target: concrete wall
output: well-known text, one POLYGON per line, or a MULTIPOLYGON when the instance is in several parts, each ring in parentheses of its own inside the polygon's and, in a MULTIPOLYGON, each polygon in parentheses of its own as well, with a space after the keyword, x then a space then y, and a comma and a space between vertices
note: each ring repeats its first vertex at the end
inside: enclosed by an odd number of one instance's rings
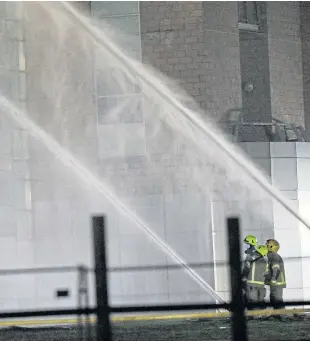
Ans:
MULTIPOLYGON (((197 2, 193 3, 145 2, 140 4, 141 10, 142 53, 143 61, 149 63, 178 81, 188 94, 192 95, 201 107, 217 119, 226 117, 227 111, 238 108, 244 109, 246 121, 270 121, 272 116, 287 123, 305 124, 304 107, 304 92, 307 86, 303 79, 303 69, 308 61, 302 59, 302 41, 306 49, 306 33, 300 31, 300 13, 299 2, 258 2, 259 33, 237 29, 238 15, 237 4, 233 2, 197 2), (241 89, 243 84, 248 81, 254 82, 254 93, 246 93, 241 89)), ((266 138, 255 131, 252 141, 266 138)), ((252 132, 244 132, 248 138, 252 132)))
MULTIPOLYGON (((32 118, 58 141, 86 164, 98 178, 105 181, 165 241, 190 262, 211 262, 211 267, 199 271, 200 275, 228 300, 227 268, 221 268, 217 262, 227 260, 225 216, 240 209, 243 204, 235 206, 220 199, 211 199, 207 186, 214 186, 206 176, 200 184, 196 180, 197 174, 210 174, 210 164, 202 162, 195 149, 178 149, 176 154, 171 155, 171 143, 175 136, 164 128, 152 136, 152 121, 138 87, 134 91, 115 89, 115 93, 107 93, 105 83, 109 73, 101 74, 102 62, 76 30, 67 31, 65 35, 50 29, 54 24, 48 12, 34 10, 34 4, 28 4, 26 15, 26 55, 27 83, 23 89, 23 54, 18 52, 20 38, 11 38, 17 33, 11 29, 10 12, 4 12, 2 24, 6 28, 3 38, 7 49, 2 70, 9 81, 2 84, 6 94, 16 102, 24 103, 27 95, 27 107, 32 118), (132 110, 127 110, 114 121, 107 114, 117 96, 131 98, 132 110), (41 28, 42 22, 49 24, 41 28), (76 52, 67 55, 68 50, 76 52)), ((38 142, 9 121, 1 120, 1 192, 0 215, 3 220, 1 231, 1 267, 11 268, 84 264, 92 265, 92 251, 89 215, 94 212, 106 212, 108 216, 108 249, 110 266, 171 264, 171 260, 137 229, 137 225, 121 214, 90 186, 85 186, 38 142)), ((179 81, 201 106, 217 118, 230 109, 241 106, 241 77, 236 3, 196 2, 150 2, 110 3, 108 8, 97 3, 97 19, 104 17, 119 28, 131 42, 137 42, 131 52, 179 81)), ((166 269, 156 272, 110 274, 110 295, 112 304, 129 304, 199 302, 213 301, 210 297, 182 271, 166 269)), ((30 275, 4 279, 2 309, 46 307, 74 306, 76 301, 76 274, 58 274, 54 275, 30 275), (54 291, 61 287, 69 288, 73 296, 62 301, 55 300, 54 291)), ((272 145, 255 143, 242 146, 290 198, 304 200, 300 209, 304 212, 307 206, 307 184, 297 180, 294 172, 297 154, 288 154, 292 148, 296 150, 308 144, 276 144, 272 145)), ((244 223, 243 234, 254 233, 263 241, 273 234, 270 224, 275 218, 275 236, 281 240, 283 256, 305 254, 306 244, 299 253, 295 224, 284 225, 277 207, 270 211, 270 202, 252 197, 254 210, 242 211, 244 223), (285 244, 294 239, 293 246, 285 244)), ((306 276, 300 271, 302 281, 290 282, 287 297, 301 294, 301 287, 309 288, 306 276)), ((308 154, 298 154, 297 164, 305 162, 308 154)), ((307 166, 299 166, 301 180, 307 166)), ((217 177, 219 182, 226 180, 223 173, 217 177)), ((292 267, 288 266, 288 278, 292 277, 292 267)), ((6 3, 6 10, 13 9, 6 3)))
MULTIPOLYGON (((253 92, 247 93, 246 91, 242 91, 242 106, 245 122, 271 122, 271 102, 270 85, 269 62, 268 28, 267 21, 267 7, 265 2, 258 3, 259 31, 257 32, 239 29, 240 51, 241 79, 243 85, 248 82, 252 83, 254 87, 253 92)), ((256 133, 253 137, 257 142, 259 137, 256 133)))
POLYGON ((303 92, 304 102, 305 122, 305 126, 307 130, 309 130, 310 124, 310 84, 309 80, 310 72, 309 56, 310 52, 310 39, 309 35, 310 31, 310 10, 308 2, 300 2, 300 9, 301 15, 300 19, 301 23, 301 30, 302 48, 302 52, 303 70, 302 68, 303 76, 303 92))
MULTIPOLYGON (((3 110, 1 114, 0 133, 0 184, 1 188, 0 211, 1 230, 0 231, 1 254, 0 267, 4 269, 9 268, 26 267, 33 262, 32 226, 33 208, 31 198, 31 188, 29 179, 30 167, 29 160, 28 133, 10 120, 3 110)), ((1 43, 1 94, 14 101, 15 105, 25 106, 25 74, 23 37, 18 5, 14 3, 2 2, 0 7, 1 43)), ((27 307, 27 302, 33 299, 33 282, 28 278, 24 278, 24 285, 19 288, 19 278, 3 278, 3 294, 1 298, 2 309, 11 309, 27 307)))
MULTIPOLYGON (((277 215, 278 218, 275 222, 275 237, 283 240, 282 245, 282 253, 287 257, 296 257, 299 252, 301 259, 293 259, 287 262, 286 269, 287 267, 288 276, 291 275, 291 279, 288 283, 287 296, 290 292, 292 297, 298 299, 302 298, 308 301, 309 297, 309 278, 308 274, 309 256, 309 250, 308 246, 309 238, 309 229, 294 219, 286 212, 286 213, 276 205, 277 215)), ((274 167, 275 181, 291 200, 293 205, 308 222, 309 220, 309 186, 308 182, 309 166, 309 145, 301 143, 292 144, 291 148, 278 147, 277 151, 277 158, 274 159, 274 167), (286 168, 286 172, 282 171, 286 168)))
MULTIPOLYGON (((88 219, 82 223, 78 201, 73 197, 80 197, 82 191, 77 192, 79 187, 71 173, 66 172, 44 146, 32 137, 23 127, 6 120, 2 111, 1 118, 2 133, 1 138, 7 139, 0 144, 7 149, 1 160, 1 215, 1 268, 15 269, 73 265, 91 259, 90 247, 91 239, 90 231, 84 226, 88 224, 88 219)), ((85 162, 94 165, 96 160, 93 124, 95 117, 92 102, 93 91, 89 91, 90 83, 93 87, 92 74, 82 69, 82 65, 88 66, 91 55, 75 45, 77 40, 73 32, 54 38, 59 33, 44 10, 29 3, 22 12, 24 28, 16 17, 19 3, 4 3, 2 23, 5 30, 4 43, 0 46, 10 48, 1 55, 7 61, 2 70, 11 72, 4 84, 11 87, 3 93, 16 105, 27 109, 31 118, 62 144, 75 153, 85 162), (78 52, 73 59, 62 46, 70 44, 69 50, 78 52), (69 89, 68 84, 79 84, 73 91, 69 89), (37 24, 42 20, 48 24, 44 28, 37 24), (70 134, 70 130, 74 130, 76 134, 70 134), (81 73, 74 72, 78 67, 81 73), (48 26, 55 27, 52 32, 48 26)), ((76 301, 76 272, 41 274, 23 274, 1 277, 3 294, 1 300, 3 310, 74 306, 76 301), (61 288, 69 288, 71 296, 68 300, 56 300, 55 291, 61 288)))
MULTIPOLYGON (((271 105, 270 78, 269 67, 269 53, 267 15, 267 7, 265 1, 257 3, 258 28, 257 32, 244 29, 239 29, 240 53, 240 60, 242 87, 242 106, 243 120, 246 122, 271 122, 272 118, 271 105), (246 83, 253 83, 253 91, 247 92, 244 88, 246 83)), ((240 128, 240 133, 241 141, 253 142, 266 141, 266 136, 264 128, 258 127, 245 126, 240 128)))
MULTIPOLYGON (((308 191, 309 157, 310 147, 309 143, 246 143, 241 145, 259 166, 263 166, 265 169, 270 171, 271 181, 289 201, 291 207, 301 214, 305 219, 309 221, 309 195, 308 191)), ((281 256, 285 259, 285 266, 287 278, 287 288, 284 294, 285 299, 292 300, 309 300, 309 276, 307 275, 309 250, 308 245, 310 238, 310 231, 278 203, 274 201, 270 206, 273 206, 273 216, 274 224, 273 229, 264 232, 264 238, 269 238, 273 233, 275 238, 279 241, 281 246, 280 251, 281 256)))
POLYGON ((308 62, 302 60, 302 42, 306 46, 301 35, 306 33, 300 31, 300 13, 299 2, 258 2, 259 33, 237 29, 238 14, 236 2, 219 3, 215 2, 176 3, 162 2, 142 2, 141 7, 141 26, 143 59, 170 76, 179 80, 183 88, 199 102, 201 107, 217 118, 221 117, 229 110, 243 107, 247 121, 269 121, 271 116, 288 123, 293 122, 304 126, 304 103, 303 64, 308 62), (247 81, 254 81, 254 93, 247 94, 241 91, 241 85, 247 81))

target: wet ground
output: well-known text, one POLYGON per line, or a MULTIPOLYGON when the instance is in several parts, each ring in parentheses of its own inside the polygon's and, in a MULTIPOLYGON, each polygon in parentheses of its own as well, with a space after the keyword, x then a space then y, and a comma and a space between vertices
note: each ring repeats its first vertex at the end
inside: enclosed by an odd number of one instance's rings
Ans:
MULTIPOLYGON (((152 322, 128 322, 113 324, 113 341, 216 341, 231 340, 231 325, 229 319, 210 319, 208 320, 186 320, 163 322, 164 321, 152 322)), ((248 321, 248 329, 249 341, 255 341, 270 340, 274 341, 295 340, 310 340, 310 319, 294 319, 280 321, 275 319, 265 320, 257 320, 248 321)), ((85 333, 83 336, 77 327, 47 328, 12 328, 0 330, 0 341, 83 341, 94 341, 95 328, 92 325, 89 329, 90 336, 85 333)))

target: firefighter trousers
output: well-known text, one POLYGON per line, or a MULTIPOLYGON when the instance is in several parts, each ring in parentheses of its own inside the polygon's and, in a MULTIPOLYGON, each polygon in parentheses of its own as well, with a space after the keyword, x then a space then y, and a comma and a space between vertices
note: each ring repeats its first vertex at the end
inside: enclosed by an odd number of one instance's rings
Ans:
MULTIPOLYGON (((266 295, 266 291, 265 287, 259 286, 257 286, 247 285, 246 295, 246 299, 247 303, 264 303, 264 299, 266 295)), ((253 308, 249 307, 248 310, 259 309, 263 309, 261 308, 253 308)))
POLYGON ((270 303, 274 309, 284 309, 285 307, 284 303, 283 302, 283 287, 274 286, 270 286, 270 303))

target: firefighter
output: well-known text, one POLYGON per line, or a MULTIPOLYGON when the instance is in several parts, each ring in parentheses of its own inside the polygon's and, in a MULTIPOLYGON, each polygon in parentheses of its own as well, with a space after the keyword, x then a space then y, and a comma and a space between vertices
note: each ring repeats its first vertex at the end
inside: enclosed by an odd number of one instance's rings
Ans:
MULTIPOLYGON (((244 252, 246 256, 245 257, 244 262, 245 262, 248 255, 252 255, 256 250, 255 251, 255 246, 258 245, 258 241, 256 237, 253 235, 247 235, 244 239, 243 241, 245 245, 245 250, 244 252)), ((243 297, 244 303, 246 306, 248 302, 247 291, 247 285, 246 280, 247 279, 243 278, 243 297)))
POLYGON ((268 249, 268 255, 267 253, 268 260, 268 264, 265 275, 265 284, 270 286, 270 303, 274 309, 284 309, 285 307, 283 301, 283 289, 286 288, 286 281, 284 263, 282 257, 278 253, 280 246, 279 242, 274 239, 269 239, 265 242, 268 249))
MULTIPOLYGON (((268 249, 266 245, 257 245, 252 253, 247 253, 244 263, 242 273, 242 280, 244 284, 246 297, 246 303, 255 303, 253 302, 263 303, 266 294, 265 283, 265 273, 267 265, 267 257, 268 249)), ((248 308, 249 310, 252 308, 248 308)))
POLYGON ((251 235, 247 235, 244 240, 245 246, 246 246, 245 253, 246 254, 251 254, 255 252, 256 251, 255 248, 258 244, 257 238, 255 236, 251 235))

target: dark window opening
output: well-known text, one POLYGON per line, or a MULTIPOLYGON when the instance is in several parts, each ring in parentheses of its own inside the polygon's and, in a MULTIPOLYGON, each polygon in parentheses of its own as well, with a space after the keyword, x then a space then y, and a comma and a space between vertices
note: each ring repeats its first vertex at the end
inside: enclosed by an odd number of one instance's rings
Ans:
POLYGON ((67 289, 58 289, 56 292, 56 297, 59 298, 69 297, 69 290, 67 289))

